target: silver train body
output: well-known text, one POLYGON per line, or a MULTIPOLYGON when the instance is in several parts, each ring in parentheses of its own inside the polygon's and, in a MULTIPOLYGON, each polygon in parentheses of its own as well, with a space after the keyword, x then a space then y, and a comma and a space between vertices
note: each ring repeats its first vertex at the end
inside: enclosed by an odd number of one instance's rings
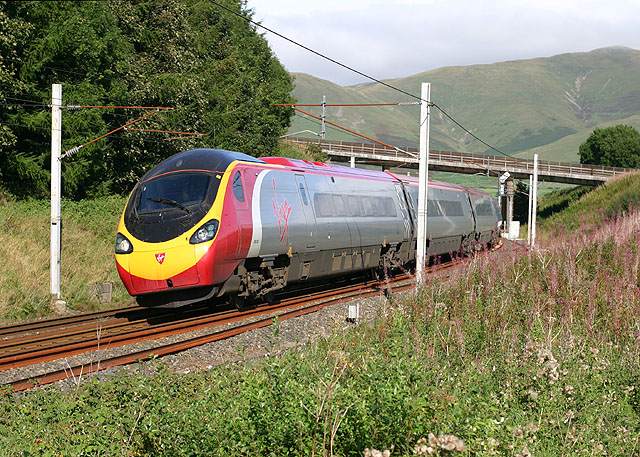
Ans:
MULTIPOLYGON (((222 292, 244 296, 260 295, 283 287, 288 283, 371 270, 380 273, 399 268, 415 267, 418 178, 396 176, 388 173, 280 158, 264 158, 265 163, 283 168, 262 167, 254 164, 247 171, 255 177, 251 190, 251 226, 240 229, 251 233, 248 250, 235 275, 223 287, 222 292)), ((486 193, 456 185, 429 180, 428 207, 427 255, 432 256, 454 253, 464 253, 493 244, 498 236, 500 212, 496 198, 486 193)))

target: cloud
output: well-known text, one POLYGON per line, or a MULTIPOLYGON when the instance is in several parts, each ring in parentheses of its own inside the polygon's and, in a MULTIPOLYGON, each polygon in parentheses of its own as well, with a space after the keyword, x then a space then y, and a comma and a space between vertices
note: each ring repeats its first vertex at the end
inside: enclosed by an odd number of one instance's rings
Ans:
MULTIPOLYGON (((640 2, 624 0, 599 1, 591 0, 483 0, 401 0, 392 2, 376 0, 333 0, 300 2, 292 0, 255 0, 248 5, 255 10, 255 18, 274 30, 319 52, 378 79, 407 76, 443 66, 477 64, 555 55, 560 53, 587 51, 604 46, 619 45, 640 49, 640 2)), ((308 73, 344 85, 367 82, 365 78, 342 68, 277 37, 267 33, 267 38, 277 56, 289 71, 308 73)))

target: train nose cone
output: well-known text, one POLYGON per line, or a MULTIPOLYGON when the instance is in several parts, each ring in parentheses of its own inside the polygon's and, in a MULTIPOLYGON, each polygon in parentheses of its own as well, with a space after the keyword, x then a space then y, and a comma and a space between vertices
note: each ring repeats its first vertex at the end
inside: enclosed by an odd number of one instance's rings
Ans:
POLYGON ((129 267, 132 278, 132 284, 137 294, 161 291, 168 288, 198 285, 200 280, 196 266, 196 258, 194 245, 184 245, 178 247, 143 251, 138 249, 131 254, 129 267))

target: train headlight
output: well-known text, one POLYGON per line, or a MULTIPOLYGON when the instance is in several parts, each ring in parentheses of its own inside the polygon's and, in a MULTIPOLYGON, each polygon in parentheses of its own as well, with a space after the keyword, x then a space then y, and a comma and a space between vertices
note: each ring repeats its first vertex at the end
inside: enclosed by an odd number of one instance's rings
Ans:
POLYGON ((115 245, 115 254, 127 254, 133 252, 133 247, 131 243, 125 236, 120 233, 117 233, 115 245))
POLYGON ((203 225, 191 236, 190 241, 191 244, 197 244, 208 241, 212 240, 215 236, 217 232, 219 225, 219 220, 213 219, 207 222, 203 225))

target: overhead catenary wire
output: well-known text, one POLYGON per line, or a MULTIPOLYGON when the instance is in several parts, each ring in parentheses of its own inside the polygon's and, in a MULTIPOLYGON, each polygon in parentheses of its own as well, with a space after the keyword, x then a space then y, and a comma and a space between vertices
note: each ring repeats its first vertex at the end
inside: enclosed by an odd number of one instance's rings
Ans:
POLYGON ((253 20, 230 8, 223 5, 215 0, 209 0, 210 2, 250 23, 267 31, 299 47, 339 66, 395 91, 402 93, 421 102, 425 102, 439 110, 442 114, 472 137, 487 147, 505 156, 514 158, 510 155, 500 150, 481 139, 446 112, 445 110, 433 102, 424 100, 420 97, 369 75, 328 56, 317 51, 267 27, 260 23, 253 20))
MULTIPOLYGON (((155 110, 172 110, 175 108, 169 107, 160 107, 138 106, 117 106, 85 105, 63 105, 59 108, 74 109, 86 108, 107 109, 132 109, 155 110)), ((46 106, 51 107, 51 104, 46 106)))
POLYGON ((331 107, 355 107, 378 106, 391 106, 412 105, 416 105, 420 102, 397 102, 395 103, 359 103, 337 104, 331 104, 327 103, 323 104, 312 104, 294 103, 290 103, 274 104, 274 106, 289 106, 293 107, 297 106, 314 107, 320 107, 324 106, 331 107))
MULTIPOLYGON (((42 130, 43 131, 50 132, 52 127, 48 126, 28 125, 16 123, 1 122, 0 125, 0 129, 4 128, 4 126, 17 127, 28 129, 42 130)), ((143 137, 143 140, 146 142, 162 144, 173 144, 169 139, 151 139, 148 137, 143 137)), ((96 133, 94 132, 93 132, 83 130, 79 131, 72 132, 77 135, 80 134, 91 135, 96 133)), ((119 135, 111 135, 112 138, 121 139, 126 139, 130 137, 119 135)), ((125 129, 128 130, 135 130, 133 129, 125 129)))
MULTIPOLYGON (((395 150, 412 155, 405 151, 393 146, 372 138, 354 131, 335 123, 325 120, 325 123, 332 125, 348 132, 369 140, 395 150)), ((308 116, 312 117, 316 119, 322 119, 319 117, 307 112, 300 109, 294 106, 293 109, 298 111, 308 116)))
MULTIPOLYGON (((329 123, 328 128, 337 132, 343 133, 350 136, 360 139, 363 137, 361 135, 350 131, 346 131, 343 129, 334 127, 334 126, 330 124, 329 123)), ((322 125, 320 124, 322 123, 313 118, 309 118, 308 116, 295 112, 295 115, 309 122, 311 122, 318 126, 322 125)))

